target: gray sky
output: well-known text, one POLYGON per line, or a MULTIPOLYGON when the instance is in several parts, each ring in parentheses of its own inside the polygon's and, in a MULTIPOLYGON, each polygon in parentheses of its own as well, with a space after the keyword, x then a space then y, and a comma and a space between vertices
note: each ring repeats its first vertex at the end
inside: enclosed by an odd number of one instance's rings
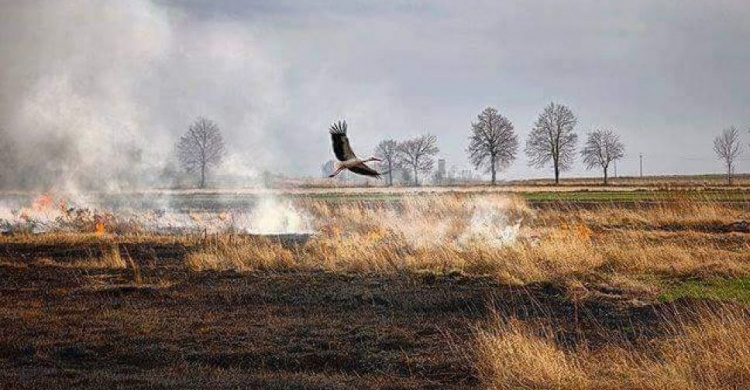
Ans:
MULTIPOLYGON (((136 0, 117 4, 101 0, 0 2, 3 44, 0 48, 0 109, 4 128, 21 144, 36 144, 53 136, 74 144, 70 155, 86 161, 74 164, 78 173, 102 164, 92 144, 130 142, 157 162, 194 116, 205 115, 220 123, 235 154, 230 169, 275 168, 285 173, 318 175, 320 163, 332 156, 326 127, 334 120, 347 119, 355 152, 367 155, 381 138, 400 139, 426 132, 436 134, 448 165, 469 166, 464 152, 471 120, 486 106, 496 107, 515 124, 522 146, 537 115, 550 100, 567 105, 578 115, 580 135, 602 126, 620 133, 628 154, 618 167, 621 175, 638 173, 638 152, 645 154, 646 173, 679 174, 722 171, 712 152, 712 138, 723 128, 734 124, 742 129, 746 152, 737 171, 749 172, 750 80, 750 3, 743 1, 376 1, 221 1, 136 0)), ((528 168, 524 154, 500 178, 550 177, 552 171, 528 168)), ((569 175, 594 174, 578 163, 569 175)))

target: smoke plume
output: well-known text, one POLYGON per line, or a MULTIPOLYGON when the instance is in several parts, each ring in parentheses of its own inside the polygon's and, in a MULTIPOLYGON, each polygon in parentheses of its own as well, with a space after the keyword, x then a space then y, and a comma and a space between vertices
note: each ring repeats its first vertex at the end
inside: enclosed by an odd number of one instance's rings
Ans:
POLYGON ((251 171, 269 162, 268 148, 262 148, 267 121, 283 107, 280 94, 281 73, 277 64, 259 43, 255 34, 240 24, 227 21, 199 21, 181 13, 145 0, 114 2, 100 0, 3 2, 0 14, 0 29, 4 42, 0 47, 0 162, 0 185, 7 188, 75 190, 80 189, 113 190, 143 186, 162 187, 170 185, 168 175, 176 171, 170 159, 173 143, 195 117, 201 115, 213 118, 233 144, 235 155, 227 162, 235 174, 238 166, 251 171), (249 156, 240 154, 246 148, 252 149, 253 166, 248 165, 249 156))

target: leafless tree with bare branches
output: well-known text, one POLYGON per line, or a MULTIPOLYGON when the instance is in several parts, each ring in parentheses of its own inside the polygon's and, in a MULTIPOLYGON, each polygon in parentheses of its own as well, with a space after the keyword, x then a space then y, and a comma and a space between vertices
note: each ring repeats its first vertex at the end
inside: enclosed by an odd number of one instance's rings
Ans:
POLYGON ((399 155, 398 148, 398 142, 392 139, 388 139, 380 142, 375 148, 374 155, 382 159, 381 166, 386 169, 386 172, 388 176, 388 185, 393 186, 393 170, 399 168, 399 163, 398 159, 399 155))
POLYGON ((538 168, 544 167, 551 161, 553 165, 555 177, 555 184, 559 184, 560 172, 570 168, 574 160, 576 145, 578 137, 574 130, 577 123, 577 118, 567 106, 556 104, 554 102, 547 105, 537 120, 527 140, 525 150, 530 160, 529 165, 538 168))
POLYGON ((418 172, 428 172, 432 170, 434 166, 434 157, 439 151, 437 145, 437 136, 426 134, 399 143, 397 147, 399 157, 399 161, 402 166, 410 168, 413 173, 414 184, 419 186, 418 172))
POLYGON ((624 147, 617 134, 610 130, 605 130, 599 129, 588 134, 587 141, 581 153, 583 160, 586 165, 587 169, 591 169, 595 167, 600 167, 603 171, 604 186, 608 184, 608 169, 611 163, 624 157, 624 147))
POLYGON ((222 161, 225 155, 225 147, 222 135, 218 126, 212 121, 203 117, 199 117, 189 126, 188 130, 180 139, 176 145, 177 156, 182 167, 188 172, 200 172, 200 188, 205 188, 207 171, 210 167, 219 165, 222 161))
POLYGON ((491 184, 496 185, 496 172, 507 166, 515 159, 518 148, 518 139, 511 121, 499 113, 497 109, 488 106, 478 116, 478 120, 471 125, 470 143, 467 149, 471 163, 477 168, 484 167, 491 175, 491 184))
POLYGON ((735 162, 742 152, 742 148, 738 129, 734 126, 731 126, 723 130, 714 140, 714 150, 717 156, 724 164, 727 171, 727 177, 728 183, 731 187, 732 184, 735 162))

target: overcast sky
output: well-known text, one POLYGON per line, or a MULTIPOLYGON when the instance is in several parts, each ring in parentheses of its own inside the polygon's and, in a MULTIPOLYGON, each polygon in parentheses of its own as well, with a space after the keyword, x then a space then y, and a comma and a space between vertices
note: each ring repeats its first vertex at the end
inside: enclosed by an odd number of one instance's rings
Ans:
MULTIPOLYGON (((92 143, 126 137, 156 159, 197 114, 211 117, 223 128, 239 170, 248 167, 272 168, 288 174, 319 175, 320 163, 332 157, 327 128, 333 120, 347 119, 355 153, 368 155, 381 138, 401 139, 427 132, 438 135, 441 153, 450 166, 469 167, 465 154, 470 123, 483 108, 492 105, 513 122, 523 145, 537 114, 551 101, 567 105, 578 115, 580 137, 598 127, 610 128, 620 134, 628 153, 618 168, 621 175, 638 174, 638 153, 644 153, 646 173, 679 174, 722 171, 712 152, 712 140, 724 126, 740 126, 746 151, 737 171, 750 172, 750 133, 750 1, 357 1, 349 0, 307 1, 172 0, 115 2, 99 0, 2 2, 0 56, 3 127, 21 144, 60 133, 92 143), (83 135, 67 128, 87 127, 83 135)), ((553 171, 530 169, 522 152, 517 161, 500 178, 544 177, 553 171)), ((73 145, 77 156, 96 154, 89 146, 73 145)), ((599 174, 585 171, 580 161, 568 175, 599 174)), ((83 168, 97 164, 94 156, 83 168)))

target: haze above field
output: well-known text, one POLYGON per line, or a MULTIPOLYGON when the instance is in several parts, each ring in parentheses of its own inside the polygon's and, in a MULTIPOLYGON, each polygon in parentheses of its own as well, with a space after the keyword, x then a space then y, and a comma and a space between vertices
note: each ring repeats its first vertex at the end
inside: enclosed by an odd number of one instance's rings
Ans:
MULTIPOLYGON (((598 127, 610 127, 620 133, 628 151, 618 170, 621 175, 638 174, 638 152, 644 153, 647 174, 684 174, 722 171, 712 152, 712 139, 724 126, 739 125, 746 149, 750 122, 750 45, 750 6, 742 0, 706 2, 596 1, 561 2, 551 1, 393 1, 389 2, 337 1, 129 1, 77 0, 0 2, 0 131, 12 144, 13 164, 6 164, 6 174, 25 184, 38 181, 44 185, 61 180, 103 182, 111 188, 129 174, 136 181, 163 165, 174 142, 196 116, 205 115, 220 124, 232 155, 225 172, 272 170, 288 175, 318 175, 320 164, 332 156, 326 128, 334 119, 348 119, 355 151, 367 155, 381 138, 399 139, 425 132, 435 133, 449 166, 469 167, 465 154, 470 123, 485 106, 494 106, 514 122, 522 144, 539 112, 550 100, 566 104, 579 116, 579 135, 598 127)), ((519 159, 501 178, 550 177, 552 171, 530 169, 522 152, 519 159)), ((750 164, 745 156, 736 170, 746 172, 750 164)), ((580 162, 568 176, 586 174, 580 162)))

